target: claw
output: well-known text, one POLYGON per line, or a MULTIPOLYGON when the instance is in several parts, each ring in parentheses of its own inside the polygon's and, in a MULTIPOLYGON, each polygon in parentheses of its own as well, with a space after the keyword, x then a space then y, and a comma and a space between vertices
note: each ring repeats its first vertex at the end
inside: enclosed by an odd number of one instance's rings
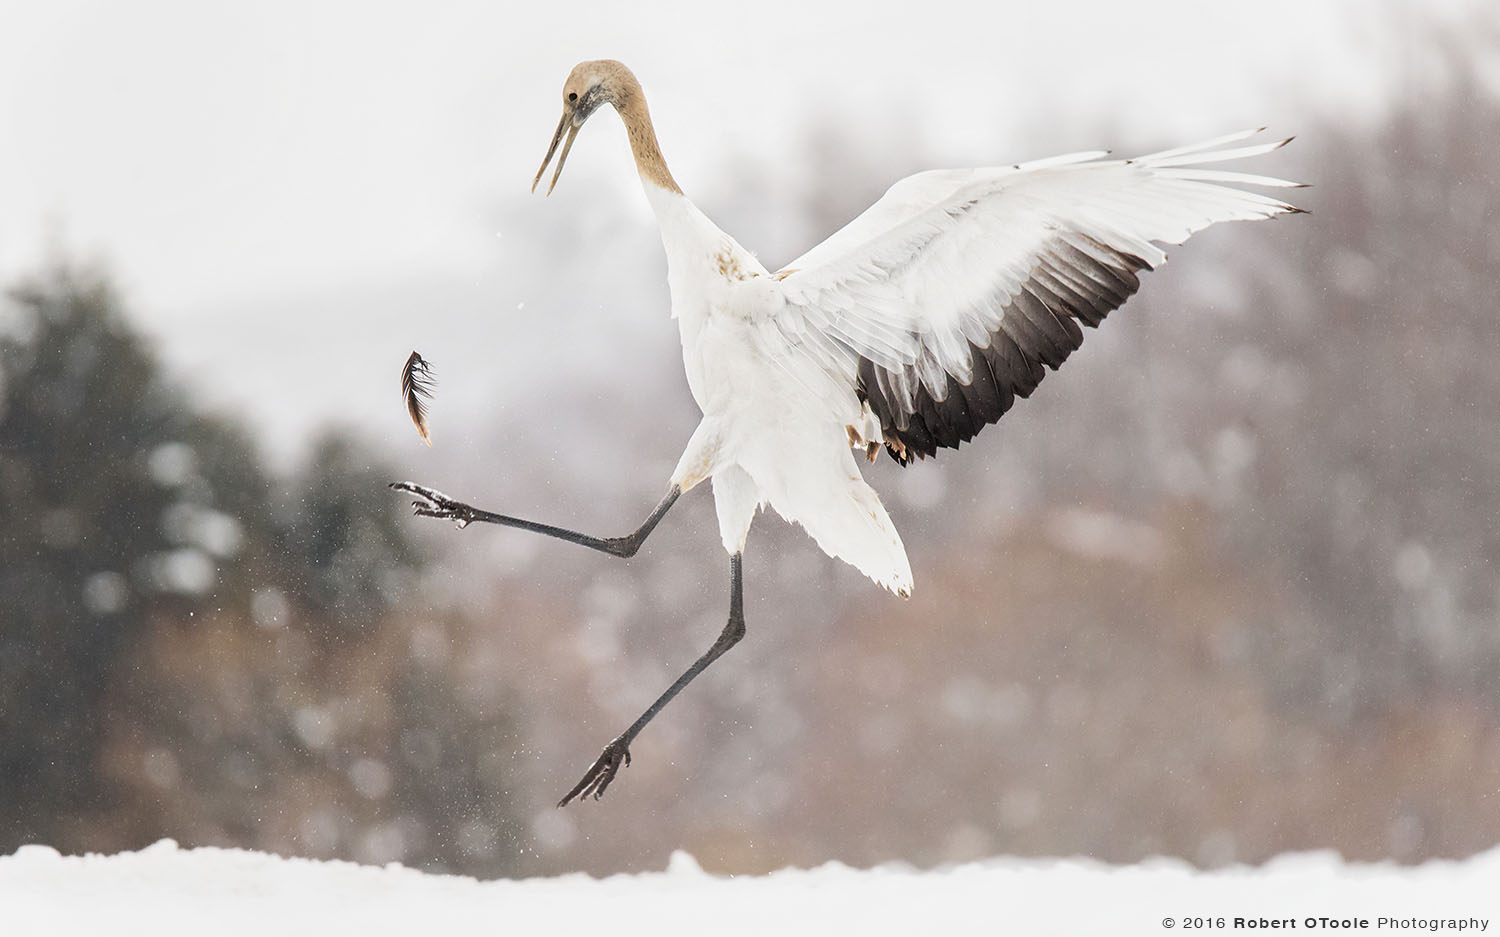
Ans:
POLYGON ((474 520, 474 510, 471 506, 450 497, 435 489, 403 481, 390 483, 387 487, 415 494, 419 500, 411 501, 413 515, 452 520, 461 529, 466 528, 474 520))
POLYGON ((628 742, 618 737, 609 743, 584 776, 556 805, 560 808, 577 798, 599 800, 614 779, 619 769, 630 764, 631 759, 628 742))

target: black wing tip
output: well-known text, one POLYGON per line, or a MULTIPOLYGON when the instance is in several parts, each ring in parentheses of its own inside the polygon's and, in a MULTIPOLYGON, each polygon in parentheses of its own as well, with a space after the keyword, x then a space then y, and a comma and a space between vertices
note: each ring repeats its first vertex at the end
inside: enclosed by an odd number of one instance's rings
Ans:
POLYGON ((1043 257, 1035 266, 1022 291, 1008 303, 997 327, 983 346, 970 341, 968 350, 974 370, 967 384, 950 373, 941 400, 912 373, 906 376, 917 388, 909 400, 898 400, 872 360, 861 357, 858 371, 860 393, 878 419, 891 456, 901 467, 937 455, 940 448, 958 449, 986 427, 999 421, 1017 400, 1031 396, 1049 369, 1056 371, 1085 340, 1081 326, 1096 327, 1140 288, 1139 272, 1153 268, 1143 258, 1080 231, 1062 236, 1051 257, 1043 257))

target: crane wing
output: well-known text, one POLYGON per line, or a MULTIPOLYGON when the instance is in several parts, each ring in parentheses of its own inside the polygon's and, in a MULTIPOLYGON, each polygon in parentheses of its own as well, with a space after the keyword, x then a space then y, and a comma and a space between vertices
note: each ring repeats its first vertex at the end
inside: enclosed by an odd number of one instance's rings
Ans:
POLYGON ((821 371, 870 405, 889 451, 901 464, 968 440, 1034 390, 1048 366, 1055 370, 1082 341, 1081 325, 1096 326, 1139 288, 1138 271, 1159 266, 1167 257, 1153 242, 1177 244, 1214 222, 1262 218, 1299 210, 1284 202, 1234 185, 1294 186, 1280 179, 1200 168, 1204 164, 1265 153, 1289 141, 1224 148, 1257 132, 1252 130, 1131 160, 1102 161, 1103 153, 1083 153, 1004 168, 924 172, 901 180, 860 217, 778 273, 785 302, 766 322, 788 353, 814 357, 821 371))

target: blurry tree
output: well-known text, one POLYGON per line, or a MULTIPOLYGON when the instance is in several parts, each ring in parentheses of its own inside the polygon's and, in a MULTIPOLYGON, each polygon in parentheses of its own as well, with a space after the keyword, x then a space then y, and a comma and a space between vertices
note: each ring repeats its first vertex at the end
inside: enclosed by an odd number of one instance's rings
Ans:
POLYGON ((0 583, 0 788, 0 846, 53 837, 60 818, 84 810, 108 809, 108 792, 94 761, 108 727, 106 695, 126 648, 140 638, 152 607, 194 608, 216 583, 215 555, 229 557, 238 549, 238 526, 230 516, 218 513, 211 484, 192 475, 192 450, 178 440, 193 429, 194 419, 158 378, 156 364, 138 338, 124 327, 109 287, 98 277, 63 269, 15 290, 0 340, 0 583))
POLYGON ((167 383, 141 339, 127 327, 111 289, 99 274, 61 267, 15 290, 0 320, 0 852, 31 841, 71 850, 124 848, 169 836, 189 844, 249 845, 289 852, 498 874, 516 869, 509 777, 493 753, 512 744, 502 697, 460 698, 443 629, 409 607, 421 560, 402 532, 399 502, 382 489, 388 474, 349 437, 332 433, 316 441, 305 465, 284 481, 271 478, 234 424, 198 413, 167 383))
POLYGON ((1500 144, 1500 107, 1459 46, 1453 45, 1449 72, 1373 132, 1319 133, 1303 154, 1319 184, 1297 249, 1251 265, 1245 313, 1224 328, 1241 352, 1223 363, 1221 380, 1238 381, 1270 404, 1248 415, 1241 425, 1253 448, 1253 465, 1231 510, 1233 538, 1246 556, 1273 559, 1316 623, 1289 620, 1259 638, 1284 653, 1285 703, 1323 703, 1334 718, 1378 716, 1445 699, 1467 699, 1500 713, 1500 474, 1500 444, 1494 405, 1500 398, 1500 322, 1494 297, 1500 262, 1494 230, 1500 219, 1500 178, 1492 155, 1500 144))
POLYGON ((391 474, 377 465, 348 437, 332 433, 316 441, 310 456, 276 507, 276 551, 293 599, 315 619, 335 629, 325 637, 336 637, 340 631, 356 628, 392 603, 413 567, 416 554, 405 538, 405 514, 391 509, 398 502, 385 487, 391 474))

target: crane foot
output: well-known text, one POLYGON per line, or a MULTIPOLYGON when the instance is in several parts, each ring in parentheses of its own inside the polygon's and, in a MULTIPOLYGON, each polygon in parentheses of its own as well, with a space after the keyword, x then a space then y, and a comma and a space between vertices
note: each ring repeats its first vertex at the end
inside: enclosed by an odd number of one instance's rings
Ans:
POLYGON ((411 493, 419 499, 412 502, 413 515, 451 520, 462 529, 476 520, 480 512, 471 506, 450 497, 435 489, 410 482, 390 482, 390 488, 411 493))
POLYGON ((596 800, 600 798, 611 783, 622 766, 628 766, 631 759, 628 742, 622 737, 617 737, 609 743, 584 776, 556 805, 560 808, 577 798, 587 799, 591 797, 596 800))

